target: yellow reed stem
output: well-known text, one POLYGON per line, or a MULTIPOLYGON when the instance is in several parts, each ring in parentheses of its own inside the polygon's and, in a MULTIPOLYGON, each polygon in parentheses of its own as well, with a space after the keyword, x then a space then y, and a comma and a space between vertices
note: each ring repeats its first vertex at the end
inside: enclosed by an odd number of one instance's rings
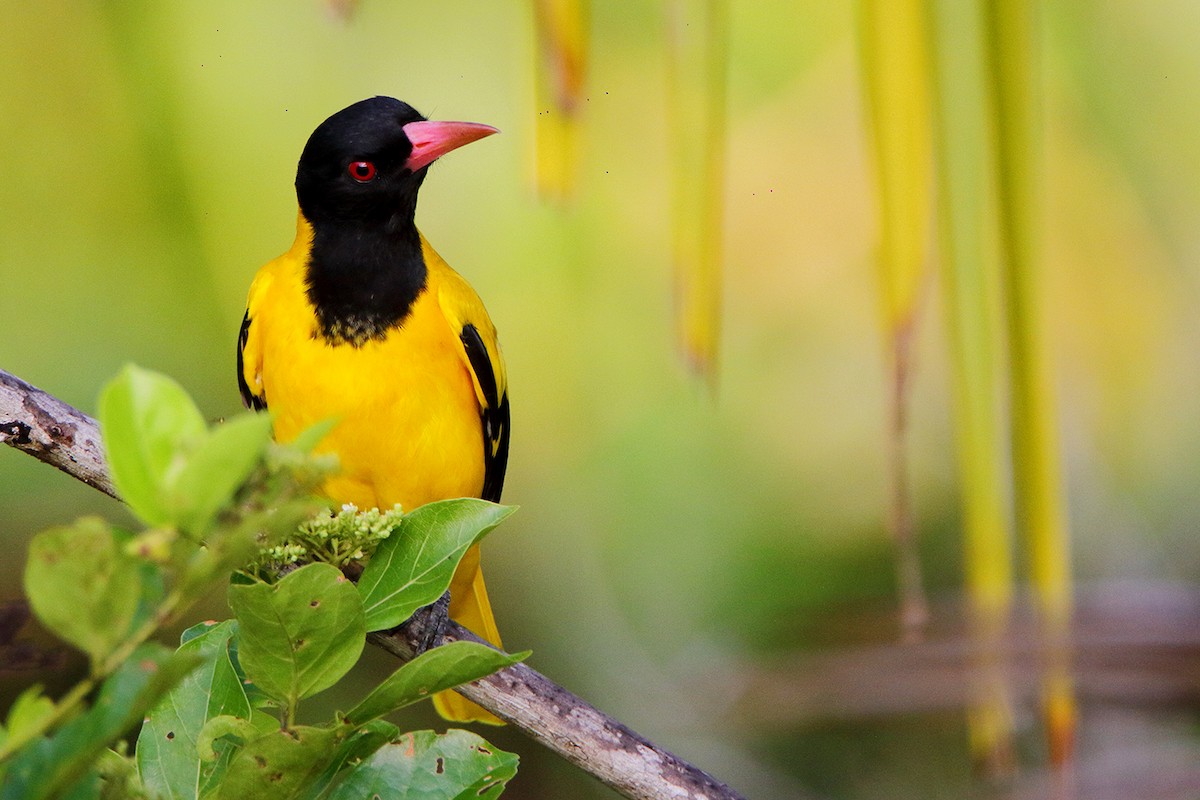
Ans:
POLYGON ((987 248, 990 185, 987 170, 989 163, 981 5, 977 0, 933 0, 931 20, 935 108, 935 137, 938 173, 938 212, 942 265, 942 285, 950 349, 965 541, 966 585, 974 619, 978 657, 977 696, 970 716, 973 751, 978 763, 1003 772, 1011 763, 1011 715, 1003 665, 1002 642, 1012 599, 1013 574, 1004 467, 1008 456, 1000 412, 1000 356, 998 352, 997 270, 987 248))
POLYGON ((879 215, 879 244, 877 258, 883 325, 890 357, 889 369, 891 378, 889 448, 891 483, 889 524, 897 550, 897 582, 900 598, 902 631, 907 640, 919 639, 928 620, 928 604, 924 592, 908 487, 906 433, 911 344, 927 270, 933 175, 926 0, 860 0, 859 17, 860 58, 875 161, 879 215))
POLYGON ((988 36, 998 199, 1000 244, 1003 255, 1010 364, 1014 496, 1017 528, 1025 547, 1035 599, 1039 611, 1046 659, 1043 680, 1044 715, 1052 762, 1062 766, 1072 751, 1076 714, 1068 643, 1073 594, 1068 526, 1061 476, 1056 400, 1050 344, 1045 336, 1040 231, 1042 191, 1039 49, 1034 0, 985 0, 988 36))
POLYGON ((720 312, 725 144, 725 99, 728 28, 726 0, 674 0, 668 7, 670 148, 673 160, 673 245, 677 329, 680 343, 687 365, 714 385, 720 325, 720 312))
POLYGON ((535 185, 540 197, 564 202, 573 196, 577 177, 577 164, 587 62, 589 6, 587 0, 533 0, 538 51, 535 72, 535 134, 536 138, 535 185))

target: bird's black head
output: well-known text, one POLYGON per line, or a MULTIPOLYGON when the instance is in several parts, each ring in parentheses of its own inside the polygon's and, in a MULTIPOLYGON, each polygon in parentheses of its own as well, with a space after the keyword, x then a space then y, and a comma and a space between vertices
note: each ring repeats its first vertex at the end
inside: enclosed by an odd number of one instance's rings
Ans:
POLYGON ((448 151, 497 131, 489 126, 458 122, 431 122, 405 102, 382 96, 360 101, 330 116, 311 134, 299 161, 296 180, 297 199, 304 216, 314 225, 337 220, 390 223, 389 227, 412 221, 417 195, 430 163, 448 151))
POLYGON ((311 135, 300 158, 296 179, 297 196, 302 213, 314 224, 336 220, 386 221, 398 214, 411 220, 418 191, 426 173, 426 169, 410 170, 404 166, 412 151, 412 144, 405 133, 404 125, 426 119, 409 105, 393 98, 375 97, 354 104, 330 116, 311 135))
POLYGON ((301 212, 311 225, 312 237, 306 270, 307 293, 317 316, 317 334, 333 345, 348 344, 358 347, 402 323, 425 284, 427 271, 414 218, 417 195, 430 163, 455 148, 498 131, 476 123, 428 121, 412 107, 394 98, 376 97, 353 104, 328 118, 311 135, 300 158, 295 185, 301 212))

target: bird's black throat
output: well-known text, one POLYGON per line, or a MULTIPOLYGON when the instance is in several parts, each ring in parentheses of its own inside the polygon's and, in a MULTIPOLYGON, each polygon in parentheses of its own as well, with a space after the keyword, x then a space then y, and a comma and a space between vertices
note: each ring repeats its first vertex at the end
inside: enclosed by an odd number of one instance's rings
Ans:
POLYGON ((315 334, 331 345, 350 345, 358 348, 370 341, 384 338, 390 330, 401 325, 426 284, 427 271, 417 230, 411 216, 405 215, 382 224, 378 221, 329 220, 314 223, 312 247, 306 271, 307 295, 315 310, 317 321, 315 334))

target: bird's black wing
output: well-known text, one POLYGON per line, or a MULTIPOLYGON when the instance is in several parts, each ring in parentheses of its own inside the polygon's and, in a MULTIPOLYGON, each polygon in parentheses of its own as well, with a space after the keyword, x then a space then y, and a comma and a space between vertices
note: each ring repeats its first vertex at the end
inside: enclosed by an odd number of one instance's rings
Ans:
POLYGON ((242 322, 238 336, 236 366, 237 364, 237 378, 242 400, 245 407, 257 411, 261 411, 267 408, 265 397, 254 393, 246 381, 244 369, 244 350, 248 340, 251 322, 248 309, 242 322))
POLYGON ((502 492, 508 458, 510 425, 510 413, 507 391, 500 395, 492 362, 487 349, 478 331, 473 324, 466 323, 460 334, 469 362, 478 382, 486 403, 481 409, 485 465, 484 483, 481 497, 492 502, 499 502, 502 492))

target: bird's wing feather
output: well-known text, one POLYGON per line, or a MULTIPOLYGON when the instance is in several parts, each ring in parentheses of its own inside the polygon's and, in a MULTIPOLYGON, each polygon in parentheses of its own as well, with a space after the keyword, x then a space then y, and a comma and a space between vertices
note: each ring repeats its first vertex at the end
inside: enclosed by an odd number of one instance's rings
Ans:
POLYGON ((466 323, 459 334, 475 381, 482 391, 485 403, 480 406, 485 448, 485 476, 481 496, 487 500, 498 503, 502 491, 507 462, 510 420, 509 404, 507 393, 499 394, 493 359, 474 324, 466 323))
POLYGON ((266 410, 267 404, 261 381, 262 359, 261 343, 258 334, 258 329, 253 323, 261 299, 270 280, 269 274, 265 268, 256 277, 249 291, 246 311, 239 331, 237 347, 237 375, 239 388, 244 406, 257 411, 266 410))
POLYGON ((481 301, 467 282, 447 267, 439 274, 438 301, 444 315, 461 342, 463 362, 470 372, 480 409, 484 440, 485 478, 481 496, 488 501, 498 502, 502 491, 507 464, 510 430, 510 417, 505 368, 495 329, 481 301))

